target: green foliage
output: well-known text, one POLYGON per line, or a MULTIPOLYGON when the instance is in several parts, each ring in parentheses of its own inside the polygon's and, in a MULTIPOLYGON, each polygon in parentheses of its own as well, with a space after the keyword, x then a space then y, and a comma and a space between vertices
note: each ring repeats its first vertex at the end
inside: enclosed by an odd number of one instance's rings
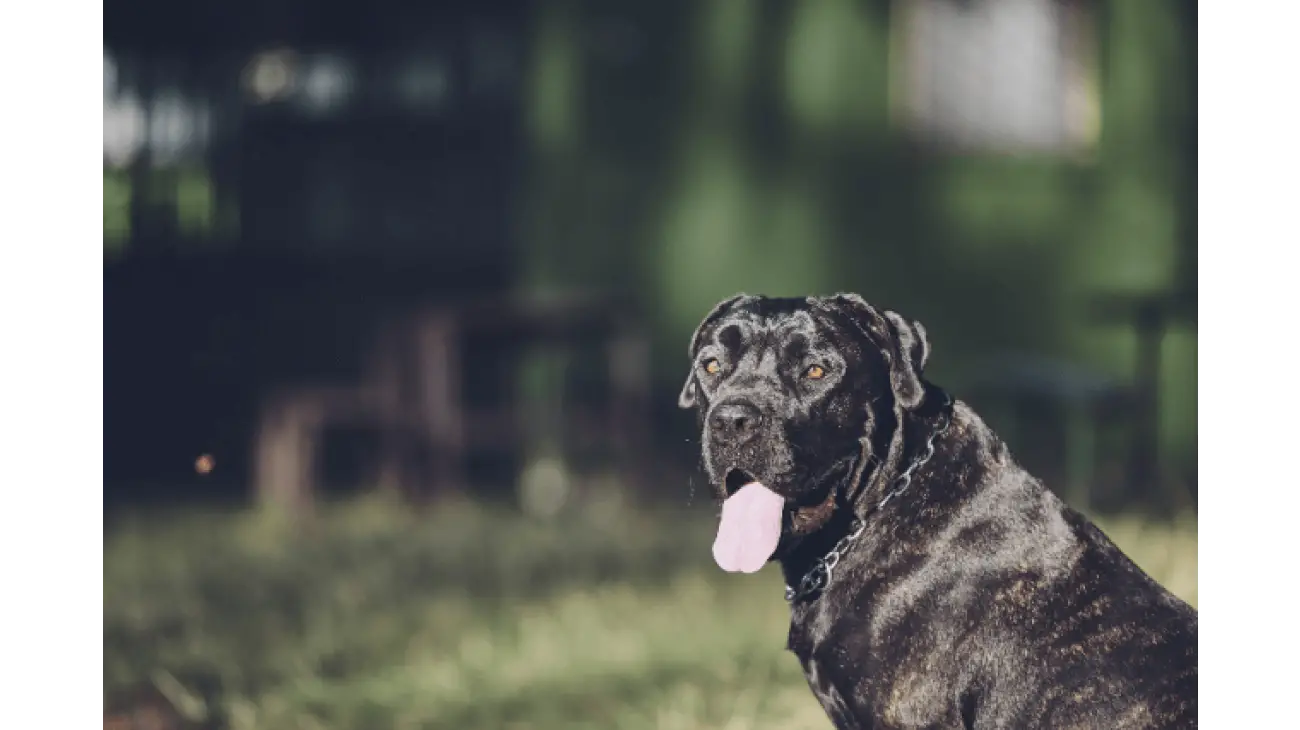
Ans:
MULTIPOLYGON (((535 32, 548 58, 533 81, 532 114, 552 125, 532 131, 538 162, 525 193, 529 224, 521 228, 524 281, 533 288, 601 288, 638 293, 656 336, 655 371, 674 381, 682 364, 681 343, 711 304, 738 291, 779 295, 851 289, 924 320, 936 342, 936 372, 1009 349, 1067 358, 1127 381, 1133 370, 1130 326, 1101 327, 1087 317, 1089 298, 1111 290, 1162 294, 1187 284, 1180 256, 1195 255, 1186 219, 1196 201, 1180 198, 1180 179, 1196 172, 1180 141, 1187 133, 1187 74, 1195 72, 1175 2, 1105 2, 1095 6, 1091 77, 1100 100, 1094 148, 1078 155, 916 154, 888 113, 902 78, 899 25, 888 4, 828 0, 801 4, 706 3, 655 25, 647 9, 636 21, 654 28, 640 61, 618 65, 584 52, 577 28, 602 16, 596 5, 566 5, 535 32)), ((1172 337, 1161 401, 1162 447, 1185 463, 1195 452, 1195 381, 1184 362, 1195 357, 1195 329, 1184 325, 1172 337)))
POLYGON ((105 170, 104 175, 104 252, 106 257, 120 254, 123 250, 130 233, 131 186, 124 172, 105 170))
MULTIPOLYGON (((724 575, 708 561, 713 517, 705 506, 690 512, 626 512, 615 519, 572 516, 547 524, 469 506, 447 506, 423 516, 375 503, 325 509, 312 524, 296 526, 256 513, 160 515, 116 525, 105 544, 105 689, 108 708, 115 712, 142 686, 154 686, 185 714, 231 728, 827 728, 795 661, 783 648, 788 617, 774 566, 748 578, 724 575)), ((1111 534, 1146 568, 1191 601, 1196 599, 1196 524, 1156 525, 1133 519, 1109 523, 1111 534)))

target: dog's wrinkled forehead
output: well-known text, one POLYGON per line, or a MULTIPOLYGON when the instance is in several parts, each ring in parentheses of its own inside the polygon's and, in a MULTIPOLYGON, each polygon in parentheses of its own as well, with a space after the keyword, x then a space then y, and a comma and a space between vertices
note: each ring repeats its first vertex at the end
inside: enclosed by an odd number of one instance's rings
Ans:
POLYGON ((807 310, 772 313, 741 310, 733 313, 721 319, 711 330, 710 335, 701 345, 701 351, 719 347, 734 353, 740 351, 753 352, 765 350, 781 351, 790 348, 806 348, 815 344, 822 344, 826 339, 814 318, 807 310))
POLYGON ((819 305, 818 300, 806 298, 763 298, 751 297, 701 327, 691 353, 693 358, 706 357, 721 350, 731 355, 771 353, 783 357, 797 357, 814 350, 833 348, 846 355, 862 355, 866 350, 879 349, 864 330, 837 316, 834 309, 819 305))

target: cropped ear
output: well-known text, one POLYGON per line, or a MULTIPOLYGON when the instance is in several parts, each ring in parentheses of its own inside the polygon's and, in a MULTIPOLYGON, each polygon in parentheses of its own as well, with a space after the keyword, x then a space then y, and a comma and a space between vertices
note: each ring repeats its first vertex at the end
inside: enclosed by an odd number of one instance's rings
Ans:
POLYGON ((910 320, 891 310, 879 311, 856 294, 838 294, 830 299, 834 307, 849 317, 863 332, 867 340, 881 349, 889 368, 891 389, 897 403, 905 410, 912 410, 919 406, 926 394, 922 376, 930 353, 930 346, 925 328, 919 322, 910 320))
POLYGON ((705 317, 692 335, 688 348, 688 356, 692 363, 678 401, 679 408, 689 409, 697 406, 699 402, 698 391, 698 385, 694 362, 697 356, 703 340, 703 336, 708 327, 714 323, 750 296, 740 293, 722 301, 713 308, 705 317))

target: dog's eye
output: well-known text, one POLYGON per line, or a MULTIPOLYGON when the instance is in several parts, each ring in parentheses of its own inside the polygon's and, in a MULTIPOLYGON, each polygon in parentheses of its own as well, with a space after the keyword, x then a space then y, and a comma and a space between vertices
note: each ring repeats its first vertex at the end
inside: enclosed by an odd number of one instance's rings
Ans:
POLYGON ((822 379, 826 375, 826 371, 823 366, 814 364, 807 368, 804 373, 805 378, 816 380, 822 379))
POLYGON ((716 374, 721 371, 721 366, 719 362, 716 358, 711 358, 704 362, 703 368, 707 374, 716 374))

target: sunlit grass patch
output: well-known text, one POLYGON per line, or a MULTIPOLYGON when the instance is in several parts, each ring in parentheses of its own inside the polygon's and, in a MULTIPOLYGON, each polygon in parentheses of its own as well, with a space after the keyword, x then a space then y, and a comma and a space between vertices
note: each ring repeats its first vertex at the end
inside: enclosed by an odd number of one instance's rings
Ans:
MULTIPOLYGON (((112 530, 105 546, 105 689, 109 707, 141 685, 160 686, 190 714, 233 728, 828 728, 793 656, 784 650, 788 615, 774 565, 754 576, 723 575, 708 559, 714 515, 706 507, 687 512, 640 511, 602 520, 572 517, 545 523, 465 504, 422 515, 373 503, 326 509, 309 527, 251 514, 157 516, 112 530)), ((1145 569, 1194 602, 1196 589, 1196 523, 1158 524, 1134 518, 1107 521, 1103 526, 1145 569)))

